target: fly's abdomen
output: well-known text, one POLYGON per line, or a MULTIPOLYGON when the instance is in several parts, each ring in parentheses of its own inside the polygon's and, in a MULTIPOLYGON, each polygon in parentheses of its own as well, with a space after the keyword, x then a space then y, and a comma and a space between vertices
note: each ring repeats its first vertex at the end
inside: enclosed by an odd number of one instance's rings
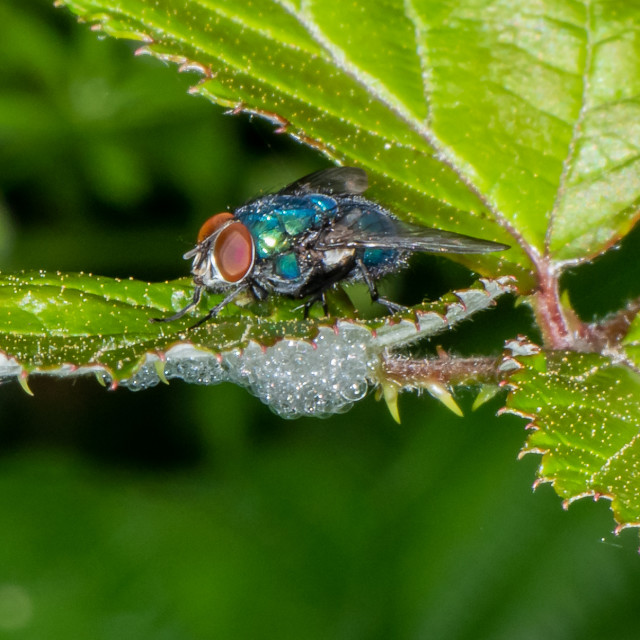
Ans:
POLYGON ((365 266, 371 270, 382 270, 387 271, 396 269, 405 262, 400 252, 392 249, 372 248, 360 249, 362 259, 365 266))
MULTIPOLYGON (((344 220, 352 228, 355 236, 361 232, 381 237, 393 235, 396 227, 396 221, 388 215, 385 211, 360 197, 353 197, 350 207, 343 207, 345 211, 344 220)), ((376 275, 390 272, 404 266, 405 258, 403 252, 391 248, 369 247, 362 247, 357 252, 366 268, 376 275)))

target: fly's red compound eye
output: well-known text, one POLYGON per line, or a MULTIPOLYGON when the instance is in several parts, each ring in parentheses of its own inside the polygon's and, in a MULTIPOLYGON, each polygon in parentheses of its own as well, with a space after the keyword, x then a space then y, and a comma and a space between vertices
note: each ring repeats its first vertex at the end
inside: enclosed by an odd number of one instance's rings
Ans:
POLYGON ((240 222, 235 222, 222 230, 216 239, 213 249, 213 254, 216 266, 220 275, 226 282, 234 283, 243 279, 252 268, 254 260, 254 244, 252 236, 246 226, 240 222))
POLYGON ((214 233, 219 227, 233 218, 233 214, 228 212, 224 212, 215 215, 206 220, 200 229, 197 238, 197 242, 200 243, 214 233))

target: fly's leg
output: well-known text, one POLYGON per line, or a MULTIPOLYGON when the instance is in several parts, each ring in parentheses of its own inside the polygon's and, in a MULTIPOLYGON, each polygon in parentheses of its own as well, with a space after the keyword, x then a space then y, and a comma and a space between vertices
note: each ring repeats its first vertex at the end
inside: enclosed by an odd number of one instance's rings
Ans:
POLYGON ((251 292, 256 299, 260 301, 267 299, 269 294, 267 290, 261 285, 257 282, 253 281, 250 285, 251 292))
POLYGON ((242 292, 246 290, 247 286, 242 286, 232 291, 219 303, 214 307, 203 317, 194 324, 189 327, 189 329, 193 329, 203 324, 210 319, 214 317, 228 304, 238 295, 242 292))
POLYGON ((196 286, 194 292, 193 296, 192 301, 183 308, 176 313, 171 316, 164 318, 150 318, 148 322, 155 323, 161 323, 172 322, 182 317, 189 311, 197 306, 201 300, 203 288, 202 286, 196 286))
POLYGON ((329 316, 328 304, 327 304, 325 292, 324 291, 319 294, 314 295, 314 296, 307 300, 303 306, 304 310, 304 314, 303 316, 305 320, 308 319, 310 310, 316 302, 321 302, 323 310, 325 316, 329 316))
POLYGON ((380 296, 372 277, 365 265, 361 257, 357 256, 356 261, 357 266, 369 290, 372 301, 377 302, 387 308, 390 313, 396 313, 406 311, 407 307, 400 305, 380 296))

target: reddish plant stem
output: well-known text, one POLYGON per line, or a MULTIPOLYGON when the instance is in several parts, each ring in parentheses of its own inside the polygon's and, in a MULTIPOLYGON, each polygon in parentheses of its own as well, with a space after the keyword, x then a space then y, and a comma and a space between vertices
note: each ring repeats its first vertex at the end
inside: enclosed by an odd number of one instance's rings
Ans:
POLYGON ((422 387, 428 384, 439 383, 445 386, 453 386, 461 384, 498 383, 498 366, 501 359, 493 357, 479 357, 461 358, 451 357, 442 352, 438 358, 412 359, 399 356, 387 355, 383 360, 383 368, 386 379, 393 381, 403 387, 422 387))
POLYGON ((636 299, 628 303, 625 308, 604 318, 601 322, 593 323, 586 325, 585 339, 588 340, 594 351, 601 352, 606 349, 617 346, 626 335, 632 322, 640 311, 640 299, 636 299))
POLYGON ((533 295, 533 304, 537 323, 542 333, 544 346, 549 349, 601 353, 608 348, 616 347, 625 336, 631 323, 640 309, 640 300, 630 302, 627 307, 599 322, 587 324, 581 321, 572 309, 563 305, 560 299, 558 280, 560 272, 548 260, 539 260, 537 264, 539 283, 538 289, 533 295))
MULTIPOLYGON (((542 333, 544 345, 551 349, 575 349, 578 336, 581 332, 579 327, 571 328, 560 299, 558 281, 559 274, 548 260, 542 259, 537 261, 537 267, 539 286, 533 297, 534 307, 537 323, 542 333)), ((580 324, 576 317, 571 320, 576 321, 580 324)))

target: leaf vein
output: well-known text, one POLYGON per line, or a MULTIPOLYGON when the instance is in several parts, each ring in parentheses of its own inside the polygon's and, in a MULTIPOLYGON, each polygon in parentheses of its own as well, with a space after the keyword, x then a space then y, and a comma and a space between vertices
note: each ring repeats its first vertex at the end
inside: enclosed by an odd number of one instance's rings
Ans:
POLYGON ((413 0, 404 0, 405 6, 405 12, 414 27, 414 34, 416 50, 420 63, 423 88, 423 93, 427 110, 427 115, 425 123, 426 127, 431 127, 432 119, 431 78, 428 50, 426 45, 427 39, 426 35, 427 29, 421 17, 418 13, 413 3, 413 0))
POLYGON ((416 119, 413 114, 370 74, 360 69, 347 58, 345 52, 328 39, 315 23, 309 10, 310 0, 302 0, 302 11, 298 12, 289 0, 274 0, 297 18, 310 34, 330 55, 335 64, 367 90, 379 101, 405 122, 408 126, 428 143, 434 151, 434 156, 445 166, 452 171, 465 186, 493 216, 496 222, 506 230, 516 241, 533 262, 537 262, 539 256, 536 248, 528 242, 493 201, 489 200, 464 168, 464 164, 448 146, 442 143, 430 127, 416 119))
POLYGON ((624 456, 625 452, 637 442, 640 437, 640 434, 636 434, 615 453, 611 455, 605 464, 597 471, 592 474, 588 482, 592 485, 596 482, 596 478, 599 476, 605 475, 610 468, 612 463, 624 456))
POLYGON ((224 8, 217 4, 208 0, 194 0, 195 3, 208 10, 212 11, 232 23, 238 25, 243 28, 247 28, 254 33, 258 34, 270 40, 280 46, 284 46, 291 49, 308 53, 314 55, 319 53, 319 48, 307 48, 281 38, 276 36, 272 30, 260 26, 237 17, 235 13, 231 13, 224 10, 224 8))
POLYGON ((551 211, 548 215, 549 219, 544 244, 544 255, 549 258, 551 250, 551 243, 554 221, 561 202, 564 197, 569 176, 576 154, 578 141, 587 112, 589 108, 588 101, 593 54, 593 49, 591 17, 591 0, 584 0, 582 4, 586 12, 585 23, 583 28, 585 35, 585 61, 583 71, 581 75, 583 87, 579 111, 574 123, 557 190, 551 211))
POLYGON ((338 46, 326 35, 315 21, 310 9, 311 0, 303 0, 301 6, 302 10, 297 12, 287 0, 273 0, 277 3, 291 11, 293 15, 307 31, 313 40, 319 44, 342 71, 353 78, 381 103, 383 104, 399 117, 417 133, 429 140, 430 133, 420 121, 411 112, 408 107, 379 80, 350 60, 344 49, 338 46))

